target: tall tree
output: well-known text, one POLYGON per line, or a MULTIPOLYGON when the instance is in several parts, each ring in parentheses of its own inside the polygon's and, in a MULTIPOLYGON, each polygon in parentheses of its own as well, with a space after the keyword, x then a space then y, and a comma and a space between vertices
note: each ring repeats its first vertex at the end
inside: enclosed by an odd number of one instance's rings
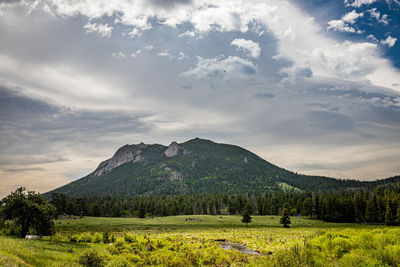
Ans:
POLYGON ((252 218, 248 210, 245 210, 242 215, 242 220, 241 218, 242 223, 245 223, 247 227, 249 222, 250 224, 252 220, 252 218))
POLYGON ((46 199, 38 193, 32 191, 24 192, 26 189, 22 187, 17 189, 17 190, 1 200, 1 215, 6 219, 14 220, 14 224, 21 226, 20 237, 24 238, 31 228, 34 232, 40 235, 50 235, 54 233, 54 223, 52 219, 54 218, 56 210, 54 206, 46 201, 46 199))
POLYGON ((389 195, 388 194, 386 203, 385 220, 385 225, 391 225, 389 226, 396 225, 396 218, 397 208, 396 204, 397 204, 394 199, 393 196, 389 195))
POLYGON ((68 199, 67 195, 63 193, 59 193, 53 192, 51 195, 51 199, 50 203, 54 205, 56 209, 56 217, 57 217, 62 214, 67 212, 67 199, 68 199))
POLYGON ((282 215, 280 219, 280 224, 283 224, 284 229, 285 228, 289 228, 289 224, 291 224, 291 220, 289 216, 289 213, 288 208, 284 207, 282 210, 282 215))
POLYGON ((311 219, 313 215, 314 205, 313 201, 311 197, 307 197, 303 202, 303 207, 306 214, 310 216, 311 219))

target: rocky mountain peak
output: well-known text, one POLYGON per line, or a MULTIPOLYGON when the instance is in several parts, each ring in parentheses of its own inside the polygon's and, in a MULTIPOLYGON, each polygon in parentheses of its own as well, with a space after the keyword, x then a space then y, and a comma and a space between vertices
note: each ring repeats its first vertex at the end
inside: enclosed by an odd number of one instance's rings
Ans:
POLYGON ((172 157, 177 156, 181 151, 183 154, 187 154, 188 153, 186 149, 176 142, 175 141, 171 143, 165 151, 164 154, 168 157, 172 157))
POLYGON ((128 145, 128 144, 123 146, 117 150, 113 157, 105 161, 103 161, 95 171, 94 175, 99 176, 125 163, 130 162, 139 162, 143 160, 143 159, 141 155, 143 151, 148 145, 147 145, 142 142, 142 143, 135 145, 128 145))

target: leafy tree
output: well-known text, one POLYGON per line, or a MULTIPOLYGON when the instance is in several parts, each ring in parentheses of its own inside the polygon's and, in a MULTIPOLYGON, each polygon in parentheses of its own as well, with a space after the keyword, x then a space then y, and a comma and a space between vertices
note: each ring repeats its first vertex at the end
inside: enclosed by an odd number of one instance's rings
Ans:
POLYGON ((280 224, 283 224, 284 229, 285 228, 289 228, 289 224, 291 224, 291 221, 289 216, 289 212, 287 208, 285 206, 282 210, 282 215, 280 219, 280 224))
POLYGON ((1 205, 1 214, 4 219, 14 220, 15 224, 21 227, 20 233, 20 237, 24 238, 30 229, 33 229, 37 234, 44 235, 50 235, 54 233, 54 224, 53 220, 56 210, 54 206, 46 201, 46 199, 38 193, 33 191, 23 192, 27 189, 21 187, 0 201, 1 205))
POLYGON ((243 214, 242 215, 242 220, 241 218, 242 223, 245 223, 247 227, 248 223, 251 223, 252 219, 248 210, 245 210, 243 214))

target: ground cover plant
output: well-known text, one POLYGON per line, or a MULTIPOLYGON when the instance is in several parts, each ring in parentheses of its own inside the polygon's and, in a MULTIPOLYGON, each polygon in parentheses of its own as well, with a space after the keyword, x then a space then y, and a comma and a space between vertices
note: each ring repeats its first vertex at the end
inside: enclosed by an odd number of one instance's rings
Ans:
POLYGON ((156 217, 143 219, 135 218, 114 218, 88 217, 60 220, 55 221, 57 233, 53 236, 37 240, 18 239, 14 237, 0 236, 0 265, 23 266, 152 266, 263 266, 267 265, 274 266, 400 266, 400 230, 394 227, 328 223, 303 217, 291 217, 292 223, 290 229, 283 229, 278 216, 252 216, 253 220, 247 226, 241 222, 241 216, 196 215, 191 216, 156 217), (249 250, 257 252, 257 255, 248 255, 236 250, 223 250, 217 240, 222 240, 246 246, 249 250))

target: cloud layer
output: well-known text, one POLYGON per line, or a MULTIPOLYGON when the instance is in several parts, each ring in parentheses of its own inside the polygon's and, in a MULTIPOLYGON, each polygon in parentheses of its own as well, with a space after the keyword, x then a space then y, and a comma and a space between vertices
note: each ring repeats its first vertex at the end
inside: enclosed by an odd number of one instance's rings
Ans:
POLYGON ((167 144, 174 140, 183 141, 197 136, 240 145, 281 166, 299 172, 349 178, 370 179, 398 174, 400 124, 400 75, 389 59, 383 56, 382 50, 398 46, 396 34, 387 34, 384 39, 375 34, 364 40, 335 38, 334 34, 358 34, 360 20, 367 19, 382 26, 391 20, 373 6, 374 1, 345 1, 348 10, 328 24, 322 23, 292 3, 277 0, 253 1, 184 1, 135 0, 99 1, 44 0, 0 3, 0 87, 0 150, 1 196, 22 184, 43 192, 89 173, 101 161, 111 156, 117 148, 127 143, 152 142, 167 144), (368 9, 363 11, 352 9, 361 7, 368 9))

